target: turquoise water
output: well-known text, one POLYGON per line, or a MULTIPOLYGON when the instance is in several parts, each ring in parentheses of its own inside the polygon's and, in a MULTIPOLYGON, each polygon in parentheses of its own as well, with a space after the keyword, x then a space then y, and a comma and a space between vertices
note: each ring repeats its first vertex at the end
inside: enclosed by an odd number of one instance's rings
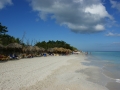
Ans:
POLYGON ((93 61, 91 63, 95 62, 93 63, 96 65, 102 67, 103 71, 104 74, 109 77, 115 79, 117 79, 117 82, 120 78, 120 52, 116 51, 117 52, 113 51, 115 52, 91 52, 91 56, 95 58, 90 60, 93 61))
POLYGON ((113 52, 91 52, 91 55, 98 58, 102 60, 107 60, 114 63, 120 63, 120 52, 116 51, 111 51, 113 52))
POLYGON ((86 71, 83 71, 91 77, 87 79, 96 83, 97 81, 97 83, 108 87, 109 90, 113 90, 120 90, 120 61, 120 52, 116 51, 117 52, 113 51, 115 52, 88 52, 88 58, 87 60, 91 62, 87 63, 82 63, 85 65, 94 66, 98 68, 99 69, 94 70, 96 69, 93 70, 95 72, 91 72, 92 70, 93 69, 89 70, 91 69, 84 70, 86 71), (116 88, 115 84, 116 85, 119 84, 117 87, 119 89, 117 89, 116 89, 116 88), (92 77, 88 74, 91 73, 92 77), (112 88, 114 87, 114 89, 110 89, 112 88), (113 85, 115 86, 112 86, 113 85))

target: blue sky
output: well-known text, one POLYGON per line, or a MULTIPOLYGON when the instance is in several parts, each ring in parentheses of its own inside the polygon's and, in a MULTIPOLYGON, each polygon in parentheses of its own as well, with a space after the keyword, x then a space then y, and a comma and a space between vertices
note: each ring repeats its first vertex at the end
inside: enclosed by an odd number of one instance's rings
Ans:
POLYGON ((17 38, 21 38, 25 34, 24 42, 29 41, 37 41, 62 40, 76 47, 81 50, 86 51, 120 51, 120 17, 120 1, 118 0, 0 0, 0 22, 4 25, 8 27, 8 34, 9 34, 17 38))

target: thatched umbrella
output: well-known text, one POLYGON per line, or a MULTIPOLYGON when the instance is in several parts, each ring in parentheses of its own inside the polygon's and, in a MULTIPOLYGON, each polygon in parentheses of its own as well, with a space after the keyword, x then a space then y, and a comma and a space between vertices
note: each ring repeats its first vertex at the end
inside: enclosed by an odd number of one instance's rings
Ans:
POLYGON ((58 49, 59 48, 55 47, 53 49, 56 54, 58 50, 58 49))
POLYGON ((59 54, 63 54, 62 53, 64 49, 64 48, 61 47, 56 49, 59 54))
POLYGON ((60 53, 64 52, 64 48, 60 47, 59 50, 59 52, 62 52, 60 53))
POLYGON ((33 51, 35 52, 39 52, 40 50, 41 49, 37 46, 33 46, 33 51))
POLYGON ((65 49, 65 53, 67 54, 71 54, 69 53, 73 52, 69 49, 65 49))
POLYGON ((23 47, 22 51, 23 49, 23 52, 33 52, 34 50, 33 46, 28 45, 28 46, 23 47))
POLYGON ((6 53, 10 52, 11 54, 11 51, 15 53, 16 52, 20 52, 22 49, 22 45, 21 45, 17 43, 11 43, 7 45, 6 48, 7 52, 6 53))
POLYGON ((17 43, 11 43, 7 45, 6 48, 13 49, 22 49, 22 45, 21 45, 17 43))
POLYGON ((53 51, 54 53, 54 48, 48 48, 47 51, 52 53, 53 51))
POLYGON ((72 50, 69 49, 69 53, 72 53, 72 50))
POLYGON ((40 51, 44 52, 46 50, 42 47, 40 47, 40 51))
POLYGON ((30 45, 26 45, 28 46, 24 46, 22 49, 23 55, 22 57, 24 58, 25 57, 31 57, 31 54, 33 56, 34 51, 34 47, 30 45))

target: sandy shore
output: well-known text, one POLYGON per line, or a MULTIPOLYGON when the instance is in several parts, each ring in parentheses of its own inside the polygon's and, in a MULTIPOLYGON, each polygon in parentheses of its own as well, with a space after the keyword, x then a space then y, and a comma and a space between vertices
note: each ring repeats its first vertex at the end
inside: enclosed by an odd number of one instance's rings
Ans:
POLYGON ((88 76, 85 74, 80 72, 80 70, 87 68, 89 68, 89 66, 82 65, 81 62, 88 62, 84 60, 86 59, 86 56, 82 55, 72 55, 68 56, 58 56, 40 57, 28 59, 15 60, 6 62, 0 63, 0 90, 109 90, 103 86, 91 82, 87 80, 88 76))

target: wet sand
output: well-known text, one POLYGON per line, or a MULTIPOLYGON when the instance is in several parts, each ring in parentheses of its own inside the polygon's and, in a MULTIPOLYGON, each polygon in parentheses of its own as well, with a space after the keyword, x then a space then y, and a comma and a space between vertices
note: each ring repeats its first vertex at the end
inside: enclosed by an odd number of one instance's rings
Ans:
POLYGON ((120 90, 120 83, 114 82, 110 82, 105 86, 110 90, 120 90))

